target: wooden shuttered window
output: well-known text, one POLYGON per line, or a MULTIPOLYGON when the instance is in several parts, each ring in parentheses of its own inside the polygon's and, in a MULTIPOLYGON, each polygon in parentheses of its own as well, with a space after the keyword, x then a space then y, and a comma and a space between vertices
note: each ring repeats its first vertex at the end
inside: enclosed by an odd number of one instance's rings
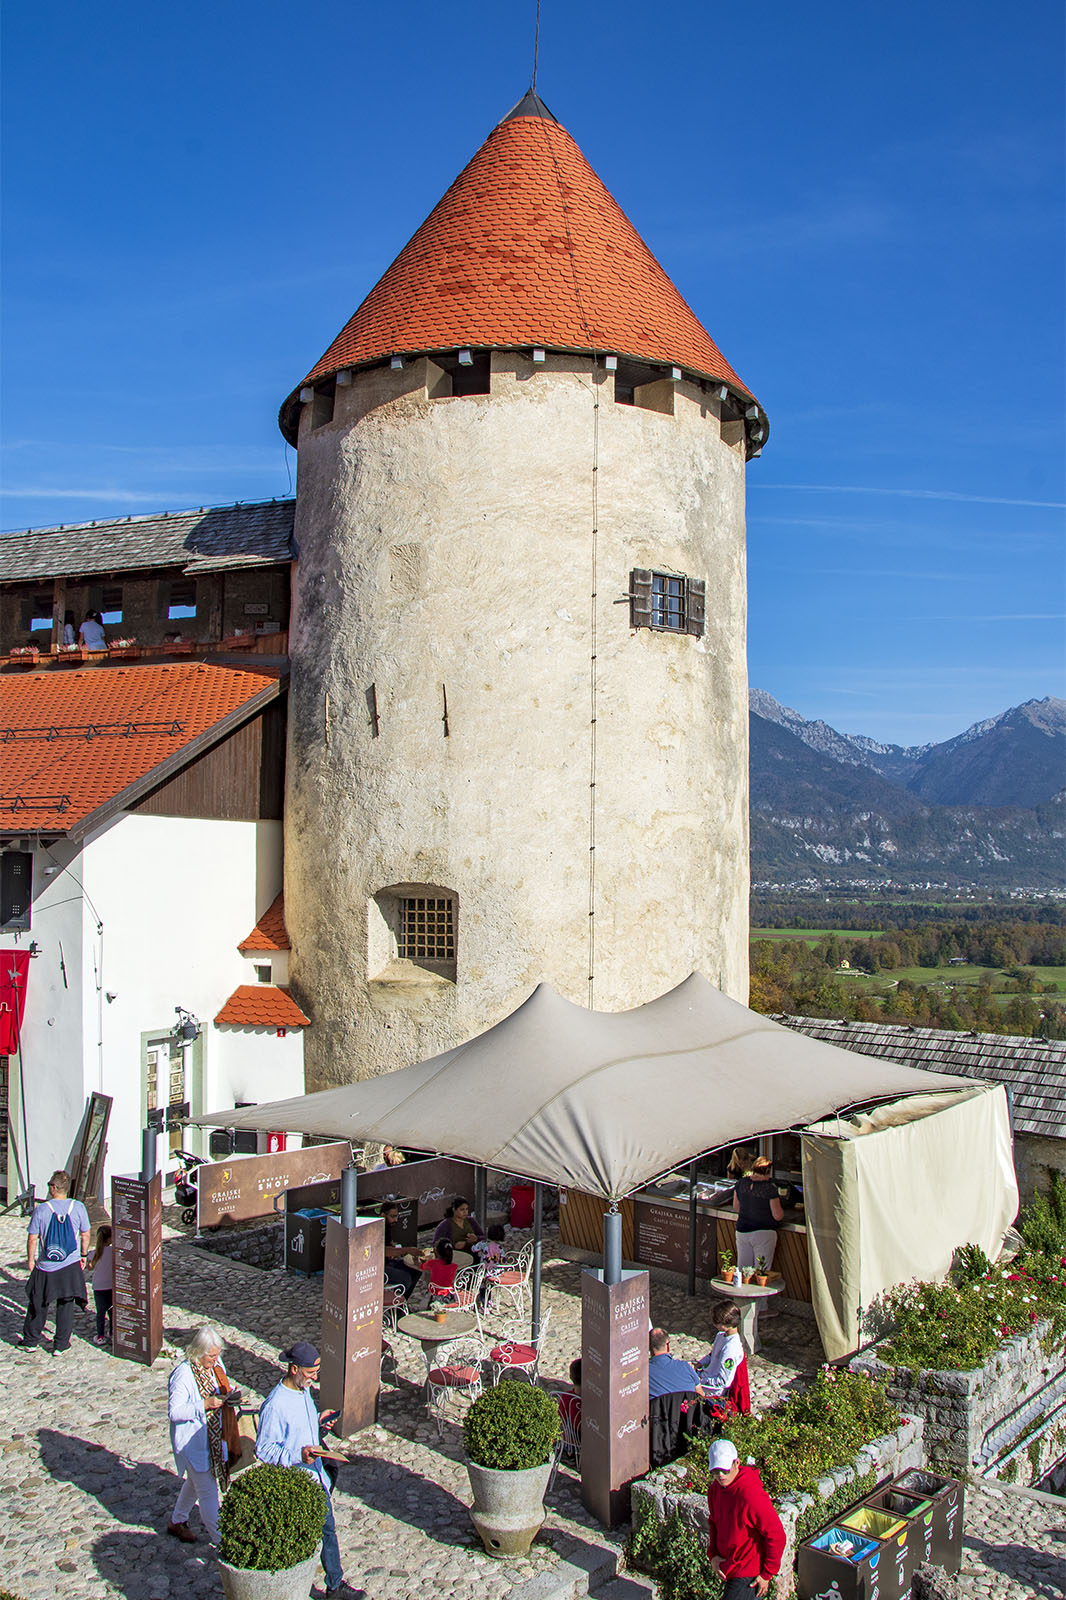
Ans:
POLYGON ((705 629, 705 614, 706 584, 704 579, 688 578, 686 582, 686 629, 689 634, 699 637, 703 636, 705 629))
POLYGON ((631 569, 629 586, 630 627, 647 627, 662 631, 684 632, 700 638, 705 633, 706 580, 658 572, 648 569, 631 569))
POLYGON ((631 627, 650 627, 652 623, 652 594, 653 572, 648 569, 632 569, 630 576, 630 602, 631 610, 630 623, 631 627))

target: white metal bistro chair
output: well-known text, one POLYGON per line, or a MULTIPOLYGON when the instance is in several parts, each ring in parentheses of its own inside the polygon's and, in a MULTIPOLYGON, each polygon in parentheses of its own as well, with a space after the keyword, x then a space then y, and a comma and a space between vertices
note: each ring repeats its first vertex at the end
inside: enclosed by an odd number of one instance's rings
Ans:
POLYGON ((488 1309, 495 1314, 508 1307, 517 1318, 525 1315, 534 1250, 533 1241, 529 1240, 514 1256, 504 1258, 498 1265, 487 1267, 488 1309))
POLYGON ((482 1339, 468 1336, 438 1346, 431 1352, 423 1350, 426 1367, 426 1404, 437 1425, 439 1436, 443 1437, 443 1425, 446 1420, 461 1421, 461 1413, 453 1419, 449 1415, 449 1404, 464 1399, 472 1403, 482 1392, 485 1347, 482 1339))
POLYGON ((475 1316, 479 1336, 483 1336, 482 1317, 483 1308, 480 1303, 485 1276, 485 1266, 475 1264, 459 1270, 454 1281, 452 1293, 456 1305, 459 1310, 471 1313, 475 1316))
POLYGON ((570 1461, 576 1473, 580 1474, 581 1446, 581 1397, 573 1392, 556 1392, 551 1395, 559 1410, 561 1430, 560 1437, 553 1459, 548 1488, 552 1488, 561 1459, 565 1458, 570 1461))
POLYGON ((540 1359, 552 1314, 549 1307, 542 1315, 538 1337, 532 1341, 521 1322, 505 1325, 498 1343, 489 1351, 489 1359, 492 1369, 492 1379, 494 1387, 503 1377, 522 1377, 534 1385, 538 1380, 540 1359))
POLYGON ((384 1285, 382 1319, 384 1328, 391 1332, 395 1332, 398 1320, 405 1314, 407 1307, 407 1298, 406 1289, 401 1285, 396 1285, 386 1281, 384 1285))

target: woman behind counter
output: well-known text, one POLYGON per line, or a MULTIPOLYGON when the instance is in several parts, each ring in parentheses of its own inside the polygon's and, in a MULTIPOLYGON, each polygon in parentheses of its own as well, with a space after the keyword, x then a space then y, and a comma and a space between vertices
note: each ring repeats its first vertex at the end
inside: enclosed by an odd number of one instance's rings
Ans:
POLYGON ((749 1174, 737 1179, 733 1197, 733 1207, 736 1212, 737 1265, 742 1268, 753 1268, 761 1256, 770 1267, 776 1248, 777 1230, 784 1218, 783 1206, 771 1182, 772 1163, 768 1157, 761 1156, 754 1160, 749 1174))

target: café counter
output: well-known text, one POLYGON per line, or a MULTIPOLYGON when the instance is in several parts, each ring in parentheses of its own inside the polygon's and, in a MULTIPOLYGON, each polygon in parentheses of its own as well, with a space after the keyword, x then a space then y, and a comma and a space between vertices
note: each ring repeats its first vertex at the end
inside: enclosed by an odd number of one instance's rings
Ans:
MULTIPOLYGON (((659 1267, 681 1274, 688 1273, 690 1226, 690 1203, 681 1185, 652 1186, 621 1203, 624 1259, 640 1266, 659 1267)), ((726 1250, 736 1259, 735 1213, 730 1206, 703 1199, 697 1201, 696 1238, 696 1278, 706 1281, 719 1274, 719 1255, 726 1250)), ((811 1294, 806 1231, 802 1209, 785 1211, 785 1222, 780 1226, 772 1270, 782 1274, 786 1299, 811 1302, 811 1294)), ((560 1191, 560 1236, 563 1244, 598 1255, 602 1254, 604 1200, 573 1189, 560 1191)))

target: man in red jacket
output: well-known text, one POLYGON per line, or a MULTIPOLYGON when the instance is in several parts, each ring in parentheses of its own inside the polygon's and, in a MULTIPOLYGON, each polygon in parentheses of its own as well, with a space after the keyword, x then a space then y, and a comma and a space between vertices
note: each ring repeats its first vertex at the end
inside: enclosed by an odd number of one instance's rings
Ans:
POLYGON ((777 1575, 785 1542, 784 1529, 754 1467, 740 1464, 734 1444, 723 1438, 711 1444, 708 1458, 710 1479, 708 1493, 709 1533, 708 1553, 713 1570, 725 1583, 723 1600, 751 1600, 751 1596, 765 1597, 772 1579, 777 1575))

